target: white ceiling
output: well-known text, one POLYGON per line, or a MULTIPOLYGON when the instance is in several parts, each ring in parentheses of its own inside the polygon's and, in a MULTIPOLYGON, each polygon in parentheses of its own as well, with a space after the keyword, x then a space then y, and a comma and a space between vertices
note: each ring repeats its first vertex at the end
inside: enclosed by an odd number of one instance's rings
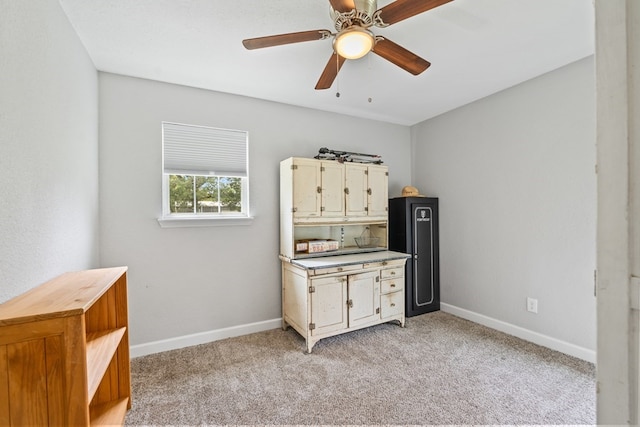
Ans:
MULTIPOLYGON (((331 88, 322 92, 313 89, 332 52, 331 40, 314 41, 248 51, 241 44, 242 39, 300 31, 326 29, 334 32, 327 0, 59 0, 98 70, 230 93, 405 125, 412 125, 593 54, 594 50, 594 13, 592 0, 456 0, 386 28, 373 28, 374 33, 382 35, 431 62, 431 67, 418 76, 414 76, 374 54, 346 62, 331 88)), ((378 0, 379 9, 392 0, 378 0)))

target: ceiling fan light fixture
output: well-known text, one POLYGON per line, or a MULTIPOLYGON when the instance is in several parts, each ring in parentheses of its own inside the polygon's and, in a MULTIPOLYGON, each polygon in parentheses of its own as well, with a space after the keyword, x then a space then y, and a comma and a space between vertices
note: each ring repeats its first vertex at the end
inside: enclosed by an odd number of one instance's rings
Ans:
POLYGON ((373 47, 375 43, 375 36, 369 31, 360 27, 350 27, 343 30, 336 35, 334 42, 335 51, 341 56, 347 59, 357 59, 366 55, 373 47))

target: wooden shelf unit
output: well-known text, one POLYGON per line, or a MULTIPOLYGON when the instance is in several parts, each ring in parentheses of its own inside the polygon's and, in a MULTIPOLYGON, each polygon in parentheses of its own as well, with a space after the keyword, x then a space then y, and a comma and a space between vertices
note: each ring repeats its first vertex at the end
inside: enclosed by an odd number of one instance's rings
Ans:
POLYGON ((123 425, 127 410, 131 408, 131 397, 126 266, 66 273, 0 305, 0 425, 123 425))

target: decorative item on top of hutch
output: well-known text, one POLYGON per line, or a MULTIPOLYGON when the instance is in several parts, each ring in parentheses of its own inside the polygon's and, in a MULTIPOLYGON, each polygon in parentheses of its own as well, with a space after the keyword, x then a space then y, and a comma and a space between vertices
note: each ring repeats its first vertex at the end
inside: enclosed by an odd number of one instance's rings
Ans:
POLYGON ((282 287, 283 329, 291 326, 306 339, 308 353, 320 339, 385 322, 396 321, 404 327, 404 265, 408 255, 388 250, 388 167, 379 164, 343 163, 337 161, 291 157, 282 161, 280 165, 280 258, 282 262, 282 287))

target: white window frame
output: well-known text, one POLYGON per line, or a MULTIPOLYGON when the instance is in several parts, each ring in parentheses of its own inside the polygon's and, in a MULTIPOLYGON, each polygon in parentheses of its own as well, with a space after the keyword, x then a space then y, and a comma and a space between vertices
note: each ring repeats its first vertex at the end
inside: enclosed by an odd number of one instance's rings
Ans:
POLYGON ((242 131, 172 122, 162 122, 162 215, 158 220, 160 226, 164 228, 210 226, 239 225, 250 225, 253 219, 249 211, 249 136, 247 131, 242 131), (239 173, 221 173, 206 171, 200 171, 199 169, 168 172, 165 167, 165 129, 170 127, 174 128, 179 127, 191 128, 195 130, 216 130, 233 133, 241 132, 246 135, 245 157, 247 162, 239 173), (178 174, 195 176, 240 177, 242 194, 241 203, 241 212, 208 213, 171 213, 169 205, 170 195, 169 176, 178 174))

